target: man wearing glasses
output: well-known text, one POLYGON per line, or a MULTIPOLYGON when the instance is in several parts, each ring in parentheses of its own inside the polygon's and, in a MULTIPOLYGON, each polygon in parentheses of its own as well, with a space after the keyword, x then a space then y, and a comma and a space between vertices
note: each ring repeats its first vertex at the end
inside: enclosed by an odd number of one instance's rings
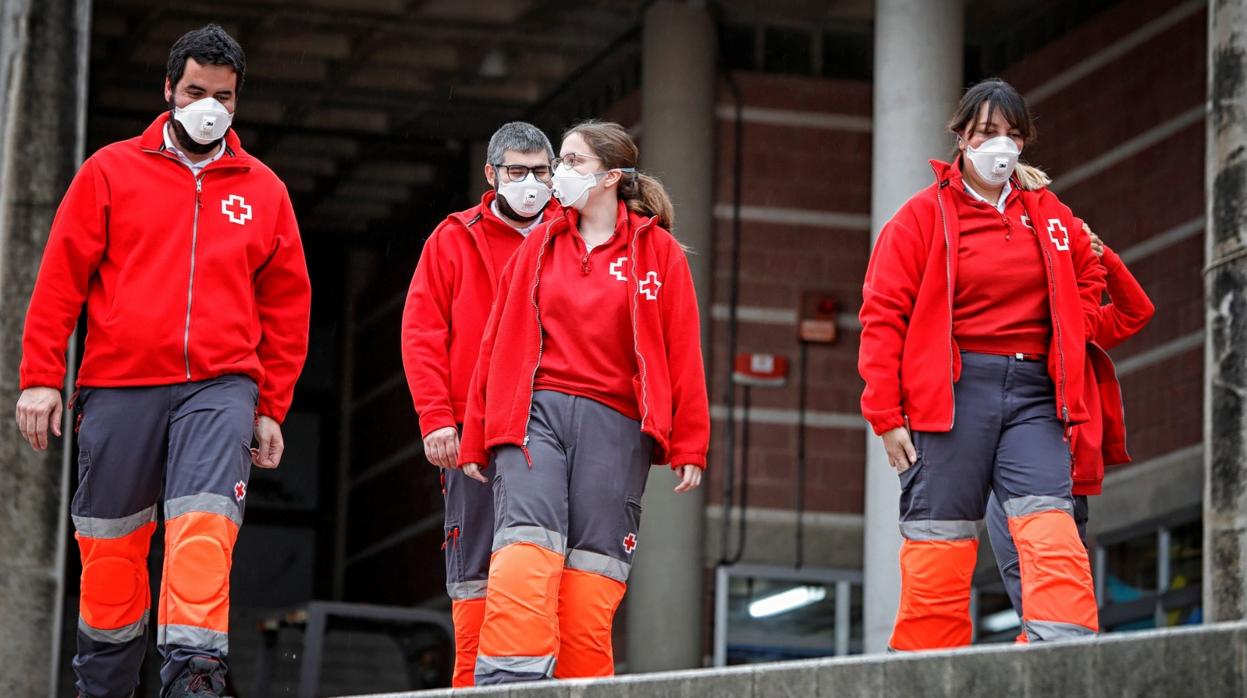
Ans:
POLYGON ((499 128, 489 140, 484 175, 491 186, 478 205, 447 217, 427 239, 410 286, 402 321, 402 350, 405 372, 418 416, 427 460, 440 469, 445 506, 444 543, 447 591, 452 600, 456 653, 452 687, 472 687, 480 628, 483 619, 494 519, 491 487, 466 477, 456 466, 459 453, 459 428, 463 422, 470 379, 477 362, 481 340, 501 272, 530 231, 559 209, 550 192, 554 151, 547 137, 536 126, 514 121, 499 128))

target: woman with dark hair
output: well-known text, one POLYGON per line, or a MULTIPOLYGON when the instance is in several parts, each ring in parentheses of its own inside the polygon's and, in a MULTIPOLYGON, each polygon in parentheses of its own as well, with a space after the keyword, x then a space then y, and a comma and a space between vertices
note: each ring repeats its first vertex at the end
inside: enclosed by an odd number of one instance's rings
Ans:
POLYGON ((1095 334, 1104 279, 1085 232, 1037 173, 1017 165, 1022 149, 1035 138, 1034 122, 1021 96, 1004 80, 987 80, 967 90, 947 129, 957 137, 958 155, 952 164, 931 161, 935 182, 909 200, 882 229, 868 267, 863 292, 859 370, 865 382, 861 408, 901 478, 901 598, 890 648, 902 651, 959 646, 971 642, 970 586, 977 556, 978 523, 984 516, 989 492, 994 492, 1004 508, 1020 557, 1025 632, 1032 642, 1095 634, 1099 626, 1088 561, 1072 517, 1068 429, 1089 419, 1083 389, 1086 340, 1095 334))
POLYGON ((697 302, 685 251, 667 229, 674 223, 671 201, 658 181, 635 170, 639 151, 622 127, 612 123, 585 122, 565 133, 552 185, 566 213, 527 237, 503 273, 469 394, 459 461, 466 475, 486 482, 481 466, 492 465, 495 511, 493 550, 476 669, 477 685, 614 674, 611 634, 614 614, 622 599, 638 539, 642 495, 651 463, 670 464, 680 479, 676 493, 699 487, 709 441, 709 411, 702 359, 697 302))

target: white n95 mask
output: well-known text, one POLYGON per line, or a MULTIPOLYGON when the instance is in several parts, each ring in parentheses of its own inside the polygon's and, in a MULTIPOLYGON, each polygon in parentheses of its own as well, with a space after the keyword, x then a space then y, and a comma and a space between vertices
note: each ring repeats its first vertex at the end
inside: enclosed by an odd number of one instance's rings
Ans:
POLYGON ((1016 167, 1020 152, 1014 140, 1006 136, 999 136, 984 141, 978 149, 966 145, 965 153, 967 158, 972 164, 978 175, 991 184, 996 185, 1003 185, 1012 175, 1016 167))
POLYGON ((184 107, 174 107, 173 116, 185 129, 190 138, 201 145, 205 145, 215 142, 223 137, 232 123, 232 115, 218 100, 207 96, 184 107))
POLYGON ((545 208, 551 197, 550 187, 536 179, 535 175, 530 172, 523 180, 505 182, 498 186, 498 192, 506 201, 513 211, 524 216, 530 216, 538 214, 545 208))

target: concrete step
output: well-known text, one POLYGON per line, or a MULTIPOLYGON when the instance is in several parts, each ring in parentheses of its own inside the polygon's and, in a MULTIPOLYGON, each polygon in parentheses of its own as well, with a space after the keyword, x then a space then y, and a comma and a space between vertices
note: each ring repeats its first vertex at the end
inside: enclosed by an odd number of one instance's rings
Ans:
POLYGON ((512 698, 876 698, 883 696, 921 696, 925 698, 1067 698, 1087 696, 1134 698, 1139 696, 1221 698, 1247 697, 1247 622, 1234 622, 1165 630, 1115 634, 1065 643, 1027 646, 997 645, 906 655, 878 655, 626 676, 597 680, 578 680, 451 691, 444 690, 376 695, 371 698, 431 698, 503 696, 512 698))

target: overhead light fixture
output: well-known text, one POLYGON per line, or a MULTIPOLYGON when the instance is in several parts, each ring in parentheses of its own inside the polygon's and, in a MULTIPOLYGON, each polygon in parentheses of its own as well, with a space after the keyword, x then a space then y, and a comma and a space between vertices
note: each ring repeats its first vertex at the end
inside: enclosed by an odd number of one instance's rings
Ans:
POLYGON ((816 586, 800 586, 759 599, 750 603, 749 608, 749 615, 754 618, 770 617, 791 611, 820 601, 826 598, 827 592, 826 587, 816 586))
POLYGON ((1015 611, 1010 608, 1003 611, 997 612, 984 617, 980 622, 981 627, 986 631, 990 633, 997 633, 1019 627, 1020 621, 1015 611))
POLYGON ((478 71, 480 76, 486 78, 505 78, 509 72, 507 61, 507 57, 504 51, 498 47, 494 47, 489 50, 483 58, 478 71))

